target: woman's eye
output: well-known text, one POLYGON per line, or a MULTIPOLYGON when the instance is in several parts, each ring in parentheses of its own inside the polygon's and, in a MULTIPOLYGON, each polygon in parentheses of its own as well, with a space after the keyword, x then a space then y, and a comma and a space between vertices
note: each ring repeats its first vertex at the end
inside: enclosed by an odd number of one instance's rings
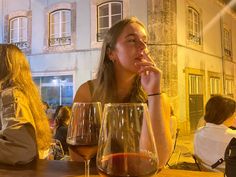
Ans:
POLYGON ((137 41, 134 39, 129 39, 128 42, 132 42, 135 43, 137 41))

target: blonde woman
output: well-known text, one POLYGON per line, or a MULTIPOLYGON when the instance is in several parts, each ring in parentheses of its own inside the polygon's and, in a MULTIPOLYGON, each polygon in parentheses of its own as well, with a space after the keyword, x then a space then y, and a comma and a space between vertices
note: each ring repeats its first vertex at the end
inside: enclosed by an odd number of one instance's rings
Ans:
POLYGON ((47 154, 50 147, 51 139, 51 135, 47 117, 43 108, 43 104, 37 89, 32 79, 29 63, 21 50, 17 47, 11 44, 0 44, 0 121, 2 125, 0 132, 0 163, 13 164, 22 164, 27 163, 36 158, 44 159, 49 154, 47 154))

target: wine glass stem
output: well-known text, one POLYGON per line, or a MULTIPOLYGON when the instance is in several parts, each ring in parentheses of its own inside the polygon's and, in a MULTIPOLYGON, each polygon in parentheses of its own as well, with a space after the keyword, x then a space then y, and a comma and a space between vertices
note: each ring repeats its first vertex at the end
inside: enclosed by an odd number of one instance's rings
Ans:
POLYGON ((85 160, 85 177, 89 177, 89 173, 90 169, 89 170, 90 166, 90 160, 85 160))

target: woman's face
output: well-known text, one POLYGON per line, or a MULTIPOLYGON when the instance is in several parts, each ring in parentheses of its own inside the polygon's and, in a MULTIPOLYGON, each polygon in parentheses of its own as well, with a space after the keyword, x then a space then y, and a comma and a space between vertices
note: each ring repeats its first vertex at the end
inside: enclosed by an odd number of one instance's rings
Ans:
POLYGON ((139 67, 135 66, 135 63, 144 59, 144 53, 147 49, 147 44, 146 46, 147 40, 147 36, 144 28, 140 25, 136 23, 132 23, 127 25, 126 26, 123 30, 123 31, 118 38, 116 43, 115 48, 111 53, 110 58, 114 60, 115 58, 115 68, 121 68, 129 72, 133 73, 137 73, 139 67))

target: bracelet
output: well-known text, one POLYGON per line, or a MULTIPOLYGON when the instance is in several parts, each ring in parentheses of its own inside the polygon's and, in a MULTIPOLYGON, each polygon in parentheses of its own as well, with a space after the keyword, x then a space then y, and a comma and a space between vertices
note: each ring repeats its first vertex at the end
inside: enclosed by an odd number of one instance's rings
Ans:
POLYGON ((163 93, 159 92, 157 93, 149 94, 146 96, 151 96, 160 95, 163 93))

